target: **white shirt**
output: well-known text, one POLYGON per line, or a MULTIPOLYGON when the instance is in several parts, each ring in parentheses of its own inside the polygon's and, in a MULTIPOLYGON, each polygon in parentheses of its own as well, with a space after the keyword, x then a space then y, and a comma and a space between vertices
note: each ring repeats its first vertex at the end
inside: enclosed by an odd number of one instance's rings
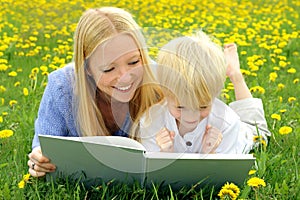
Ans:
POLYGON ((197 126, 192 132, 186 133, 183 137, 179 134, 175 119, 169 112, 166 101, 160 104, 157 104, 150 108, 149 113, 147 113, 142 117, 140 122, 141 128, 141 142, 145 147, 147 151, 160 151, 159 147, 156 143, 155 137, 158 131, 164 127, 171 131, 175 131, 174 144, 174 152, 180 152, 199 153, 202 147, 201 145, 203 136, 205 131, 206 125, 209 124, 219 129, 223 133, 223 138, 220 144, 217 148, 215 152, 218 153, 243 153, 245 149, 245 146, 248 141, 240 139, 239 137, 241 122, 239 116, 228 106, 223 102, 216 98, 212 105, 212 109, 208 117, 204 118, 197 126))

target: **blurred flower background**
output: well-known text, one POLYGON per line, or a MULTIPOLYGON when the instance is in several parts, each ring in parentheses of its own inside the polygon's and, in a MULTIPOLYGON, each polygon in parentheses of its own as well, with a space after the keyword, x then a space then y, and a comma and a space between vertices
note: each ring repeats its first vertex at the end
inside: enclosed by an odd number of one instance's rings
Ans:
MULTIPOLYGON (((26 189, 25 184, 29 178, 22 179, 23 175, 27 173, 27 155, 31 149, 31 142, 34 132, 34 120, 37 115, 38 106, 44 89, 47 83, 47 75, 52 71, 62 67, 67 63, 72 61, 73 53, 73 34, 80 16, 86 9, 105 6, 114 6, 123 8, 131 13, 144 32, 149 49, 150 56, 155 59, 158 49, 172 38, 183 35, 194 33, 198 30, 202 30, 213 37, 215 41, 221 45, 234 41, 238 46, 242 72, 253 95, 263 99, 265 109, 265 113, 270 129, 273 134, 263 155, 260 151, 255 152, 261 164, 256 165, 259 178, 266 181, 266 187, 260 189, 259 194, 277 199, 287 195, 288 199, 294 199, 300 186, 298 174, 299 166, 299 145, 300 119, 299 99, 300 89, 299 84, 300 72, 300 22, 299 18, 300 0, 265 1, 217 0, 185 1, 163 0, 116 0, 88 1, 78 0, 74 1, 62 0, 55 1, 51 0, 1 0, 0 5, 0 156, 0 198, 12 197, 16 194, 27 195, 18 189, 18 182, 22 180, 21 186, 26 189)), ((228 103, 234 100, 233 85, 227 80, 221 98, 228 103)), ((240 190, 242 195, 250 195, 245 181, 245 188, 240 190)), ((29 186, 28 196, 35 195, 37 191, 29 186)))

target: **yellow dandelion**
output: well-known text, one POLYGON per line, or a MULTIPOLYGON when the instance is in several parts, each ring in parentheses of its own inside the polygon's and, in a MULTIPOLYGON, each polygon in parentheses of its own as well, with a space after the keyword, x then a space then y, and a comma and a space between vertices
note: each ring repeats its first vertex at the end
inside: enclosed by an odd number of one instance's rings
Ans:
POLYGON ((43 72, 47 72, 48 71, 48 67, 44 65, 42 65, 41 67, 40 65, 40 70, 43 72))
POLYGON ((50 34, 45 34, 44 37, 48 39, 51 37, 50 34))
POLYGON ((285 67, 287 66, 287 62, 283 61, 279 61, 279 66, 284 68, 285 67))
POLYGON ((0 132, 0 138, 7 138, 12 136, 13 135, 13 131, 11 130, 6 129, 1 131, 0 132))
POLYGON ((37 37, 30 36, 29 39, 29 40, 33 42, 37 41, 37 37))
POLYGON ((26 183, 29 179, 30 177, 30 174, 28 173, 24 175, 23 174, 23 179, 26 183))
POLYGON ((226 93, 223 93, 220 95, 224 98, 228 100, 229 98, 230 100, 230 96, 226 93))
POLYGON ((237 197, 233 191, 226 189, 221 189, 219 193, 218 194, 218 195, 220 198, 222 200, 230 199, 233 200, 237 199, 237 197))
POLYGON ((279 71, 280 69, 280 68, 276 66, 272 68, 274 69, 272 70, 279 71))
POLYGON ((49 72, 42 72, 43 77, 44 76, 48 76, 49 72))
POLYGON ((228 181, 223 187, 222 185, 222 188, 219 193, 218 196, 220 196, 221 199, 226 199, 228 198, 236 200, 240 193, 240 189, 235 184, 231 183, 229 185, 228 181))
POLYGON ((2 97, 0 103, 1 101, 1 105, 4 105, 5 99, 3 98, 2 97))
POLYGON ((234 90, 234 87, 229 85, 225 88, 228 90, 234 90))
POLYGON ((287 44, 287 42, 283 41, 281 42, 279 42, 278 47, 282 48, 286 46, 287 44))
POLYGON ((279 129, 279 133, 282 135, 285 135, 291 133, 293 129, 291 127, 287 126, 284 126, 279 129))
POLYGON ((30 79, 32 80, 36 80, 36 75, 31 73, 29 76, 30 79))
POLYGON ((31 72, 33 74, 37 74, 39 72, 39 68, 36 67, 32 69, 31 72))
POLYGON ((286 71, 291 74, 292 74, 296 73, 296 69, 295 68, 291 68, 286 71))
POLYGON ((267 146, 267 145, 266 141, 263 139, 259 142, 265 147, 267 146))
POLYGON ((13 77, 17 76, 17 72, 13 71, 11 72, 10 73, 9 71, 8 76, 13 77))
POLYGON ((269 80, 274 82, 278 76, 276 72, 271 72, 269 75, 269 80))
POLYGON ((15 104, 19 103, 15 100, 11 100, 10 99, 9 104, 12 108, 15 104))
POLYGON ((296 101, 296 98, 294 97, 289 97, 288 100, 289 103, 293 103, 291 102, 296 101))
POLYGON ((23 88, 23 92, 24 96, 28 96, 29 92, 27 88, 23 88))
POLYGON ((256 173, 256 170, 250 170, 248 173, 248 175, 252 175, 256 173))
POLYGON ((284 51, 281 49, 274 49, 274 53, 279 54, 280 54, 284 51))
POLYGON ((5 92, 6 90, 6 88, 2 85, 0 85, 0 92, 5 92))
POLYGON ((265 89, 263 87, 257 86, 252 87, 250 88, 250 92, 258 92, 262 94, 266 93, 265 92, 265 89))
POLYGON ((7 116, 8 114, 8 112, 2 112, 2 116, 7 116))
POLYGON ((16 87, 20 85, 20 81, 18 81, 14 83, 14 87, 16 87))
POLYGON ((0 123, 4 122, 3 121, 3 117, 1 115, 0 117, 0 123))
POLYGON ((9 67, 5 64, 0 64, 0 71, 6 71, 8 68, 9 67))
POLYGON ((293 80, 294 85, 295 84, 299 83, 299 78, 297 78, 293 80))
POLYGON ((291 54, 294 56, 299 56, 299 52, 296 51, 291 54))
POLYGON ((284 84, 280 83, 279 83, 277 87, 278 87, 279 90, 283 89, 285 86, 284 84))
POLYGON ((261 186, 265 187, 266 185, 266 184, 264 180, 257 177, 252 177, 254 178, 250 178, 247 182, 248 185, 252 187, 257 187, 261 186))
POLYGON ((272 117, 270 118, 275 119, 279 121, 281 120, 281 116, 279 114, 275 114, 275 113, 270 116, 272 117))
POLYGON ((248 70, 240 69, 240 70, 243 75, 250 75, 252 73, 248 70))
POLYGON ((253 141, 256 142, 260 141, 262 138, 262 136, 253 136, 253 141))
POLYGON ((241 51, 241 55, 246 55, 247 53, 247 51, 241 51))
POLYGON ((278 111, 281 113, 284 113, 288 110, 286 109, 282 109, 278 111))
POLYGON ((282 103, 283 99, 282 95, 281 97, 280 95, 279 98, 278 98, 280 103, 282 103))
POLYGON ((25 182, 26 181, 22 180, 18 183, 18 187, 21 189, 23 189, 25 186, 25 182))

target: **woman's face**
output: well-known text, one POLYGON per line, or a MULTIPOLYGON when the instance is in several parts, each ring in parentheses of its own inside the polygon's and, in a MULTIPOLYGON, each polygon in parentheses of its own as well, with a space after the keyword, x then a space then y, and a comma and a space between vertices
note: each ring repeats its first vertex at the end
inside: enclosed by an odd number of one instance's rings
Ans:
POLYGON ((140 52, 134 40, 130 35, 126 34, 118 34, 113 38, 98 46, 94 53, 90 56, 89 61, 89 72, 94 79, 99 89, 107 94, 116 100, 122 102, 129 102, 133 97, 136 90, 142 82, 143 76, 143 64, 140 52))

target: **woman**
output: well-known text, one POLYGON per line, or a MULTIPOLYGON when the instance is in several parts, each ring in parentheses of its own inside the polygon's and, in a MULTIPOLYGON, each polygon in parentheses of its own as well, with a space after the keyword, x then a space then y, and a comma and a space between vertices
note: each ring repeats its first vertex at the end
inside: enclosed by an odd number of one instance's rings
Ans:
POLYGON ((119 135, 133 138, 138 129, 138 123, 141 116, 145 110, 155 103, 159 102, 162 98, 162 94, 159 88, 153 84, 154 77, 150 68, 150 61, 144 39, 139 27, 130 14, 122 9, 110 7, 104 7, 99 9, 91 9, 85 12, 81 18, 75 31, 74 44, 74 62, 66 66, 51 73, 48 78, 48 83, 41 101, 38 116, 35 122, 35 134, 32 145, 32 151, 29 155, 28 165, 30 174, 37 177, 44 176, 47 172, 51 172, 55 170, 55 165, 51 163, 49 159, 43 156, 41 150, 38 138, 38 134, 69 136, 119 135))

